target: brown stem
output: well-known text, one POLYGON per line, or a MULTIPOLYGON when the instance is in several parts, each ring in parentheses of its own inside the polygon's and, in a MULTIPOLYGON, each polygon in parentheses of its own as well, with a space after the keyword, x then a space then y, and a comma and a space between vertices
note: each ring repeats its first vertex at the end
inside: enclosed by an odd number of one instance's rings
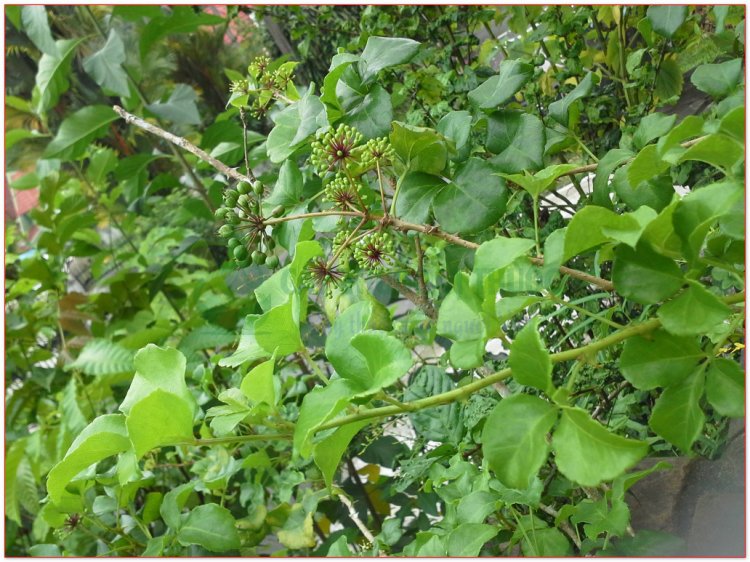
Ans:
POLYGON ((430 301, 422 298, 422 296, 394 278, 387 275, 383 275, 379 277, 388 285, 394 289, 407 299, 419 307, 430 319, 437 320, 437 313, 434 307, 430 301))

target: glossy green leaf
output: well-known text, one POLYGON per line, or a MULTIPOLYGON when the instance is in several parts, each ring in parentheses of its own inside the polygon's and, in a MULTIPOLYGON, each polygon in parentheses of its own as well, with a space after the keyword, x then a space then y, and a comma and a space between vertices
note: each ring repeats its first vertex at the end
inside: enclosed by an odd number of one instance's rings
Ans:
POLYGON ((160 507, 160 514, 165 524, 173 531, 177 531, 181 527, 183 519, 181 513, 189 497, 196 485, 198 481, 191 481, 180 485, 170 490, 165 494, 160 507))
POLYGON ((245 396, 255 403, 265 403, 273 407, 276 402, 276 398, 273 377, 274 372, 275 356, 270 359, 260 364, 255 367, 243 378, 240 389, 245 396))
POLYGON ((667 134, 673 127, 676 119, 676 115, 668 115, 656 112, 645 116, 639 123, 633 135, 633 143, 635 148, 639 150, 655 139, 667 134))
POLYGON ((65 488, 76 475, 86 468, 106 458, 127 450, 132 447, 125 427, 125 417, 118 414, 110 414, 98 417, 77 436, 69 448, 64 458, 51 469, 47 478, 47 490, 53 503, 59 503, 62 499, 65 488))
POLYGON ((657 400, 649 420, 649 425, 657 434, 686 452, 690 451, 692 445, 701 433, 705 420, 705 416, 700 405, 700 401, 704 388, 705 374, 703 368, 699 368, 685 379, 668 387, 657 400))
POLYGON ((706 379, 706 398, 715 411, 721 415, 729 417, 739 418, 743 416, 745 411, 745 375, 741 366, 734 360, 722 358, 716 358, 711 361, 708 369, 706 379))
POLYGON ((647 11, 647 16, 651 23, 653 30, 657 33, 667 38, 671 38, 685 20, 688 13, 687 6, 669 5, 659 6, 661 5, 650 5, 647 11))
POLYGON ((365 139, 369 139, 387 136, 390 132, 393 115, 393 110, 390 95, 381 85, 374 85, 367 93, 354 99, 344 106, 346 113, 343 121, 361 132, 365 139))
POLYGON ((467 234, 479 232, 495 224, 505 211, 508 197, 507 189, 503 180, 493 174, 494 170, 490 164, 478 158, 471 158, 459 166, 452 182, 444 186, 436 196, 433 205, 435 217, 442 228, 448 232, 467 234), (462 213, 457 213, 455 209, 461 209, 462 213))
POLYGON ((137 457, 140 458, 152 449, 160 446, 193 440, 193 414, 192 407, 194 400, 188 401, 177 395, 158 388, 147 396, 139 400, 131 406, 126 420, 127 430, 137 457))
POLYGON ((657 313, 664 329, 672 334, 680 336, 696 335, 710 331, 725 320, 731 312, 730 308, 716 296, 704 288, 700 283, 689 279, 687 289, 668 302, 661 306, 657 313))
POLYGON ((334 476, 342 457, 351 441, 354 437, 362 428, 368 424, 368 421, 360 421, 343 426, 337 429, 333 434, 316 444, 313 450, 313 458, 315 463, 322 473, 325 484, 330 490, 332 487, 334 476))
POLYGON ((671 174, 664 172, 640 183, 636 187, 629 181, 629 173, 632 163, 628 163, 615 171, 611 184, 619 200, 632 209, 640 210, 643 206, 649 207, 658 212, 667 207, 674 197, 675 191, 671 174))
POLYGON ((451 155, 451 160, 462 160, 461 155, 467 155, 470 148, 469 141, 472 125, 472 115, 467 111, 451 111, 442 117, 436 127, 437 131, 446 138, 453 142, 457 155, 451 155))
POLYGON ((651 304, 659 302, 675 294, 682 286, 684 282, 684 274, 672 259, 659 255, 647 243, 640 243, 635 250, 625 245, 617 246, 615 252, 612 278, 616 291, 626 298, 642 304, 651 304))
POLYGON ((545 128, 541 120, 537 116, 518 111, 505 110, 494 112, 487 117, 487 135, 485 143, 487 150, 497 155, 490 160, 499 171, 506 173, 520 173, 527 170, 537 170, 542 167, 546 140, 545 128))
POLYGON ((390 138, 392 146, 398 156, 404 163, 407 170, 432 174, 439 174, 445 167, 448 160, 448 148, 444 137, 432 129, 414 126, 399 122, 394 122, 390 138))
POLYGON ((173 34, 192 33, 202 26, 213 26, 225 23, 225 19, 219 16, 193 10, 191 6, 171 6, 171 14, 158 17, 153 17, 143 29, 140 38, 140 56, 145 58, 153 46, 163 38, 173 34))
POLYGON ((59 57, 59 53, 51 33, 45 6, 41 5, 27 5, 22 7, 21 12, 21 19, 24 30, 29 38, 40 51, 45 54, 54 57, 59 57))
POLYGON ((654 85, 654 97, 663 102, 674 99, 682 93, 684 84, 683 72, 675 59, 668 56, 662 60, 654 85))
POLYGON ((123 43, 115 29, 111 29, 105 45, 98 51, 84 59, 83 64, 84 69, 94 80, 98 85, 123 97, 129 96, 130 90, 126 73, 122 65, 126 60, 125 48, 123 43))
POLYGON ((460 499, 456 509, 456 513, 459 520, 465 523, 483 523, 488 516, 496 512, 501 502, 497 493, 481 490, 476 490, 465 496, 460 499))
POLYGON ((304 185, 302 175, 297 165, 293 160, 289 159, 284 161, 279 171, 279 175, 272 193, 266 200, 269 206, 275 207, 281 205, 288 207, 295 207, 304 201, 304 185))
POLYGON ((186 384, 185 377, 186 360, 183 354, 172 348, 163 348, 150 344, 136 353, 134 358, 135 374, 127 394, 120 406, 119 410, 127 415, 135 404, 151 395, 154 391, 159 390, 175 395, 188 405, 191 412, 191 416, 197 412, 198 408, 196 401, 186 384))
POLYGON ((609 151, 599 162, 597 167, 596 174, 593 184, 593 191, 592 200, 594 205, 605 207, 611 209, 612 205, 610 198, 611 191, 609 187, 610 181, 610 177, 617 168, 633 157, 633 153, 629 150, 618 148, 609 151))
POLYGON ((552 444, 558 468, 563 475, 575 483, 585 486, 595 486, 604 481, 612 480, 637 463, 648 451, 647 443, 626 438, 613 434, 595 420, 584 410, 569 408, 563 410, 560 422, 553 435, 552 444))
POLYGON ((370 36, 360 57, 359 72, 364 82, 375 76, 380 70, 405 63, 412 59, 419 49, 420 43, 411 39, 387 37, 370 36))
POLYGON ((396 338, 380 331, 374 330, 367 330, 358 334, 351 339, 351 345, 360 355, 364 361, 365 369, 353 368, 347 366, 338 372, 341 377, 347 380, 357 393, 370 393, 391 385, 406 373, 412 365, 411 355, 407 348, 396 338))
POLYGON ((590 249, 609 241, 616 241, 625 242, 630 245, 635 245, 645 225, 641 225, 638 219, 638 215, 631 214, 619 215, 606 208, 593 205, 588 205, 575 214, 568 226, 566 232, 564 257, 565 261, 590 249))
POLYGON ((533 75, 533 66, 518 60, 505 60, 500 65, 497 75, 491 77, 468 94, 469 102, 480 109, 490 109, 495 108, 509 101, 533 75))
POLYGON ((578 100, 590 95, 593 88, 598 82, 600 78, 596 74, 589 72, 572 91, 559 100, 550 104, 548 109, 550 117, 565 127, 569 127, 569 113, 571 105, 578 100))
POLYGON ((56 50, 54 54, 44 53, 39 61, 36 79, 36 84, 39 89, 39 101, 36 108, 38 113, 44 113, 56 106, 61 95, 67 91, 70 85, 69 78, 72 59, 77 47, 83 39, 72 40, 59 40, 56 44, 56 50))
POLYGON ((700 347, 695 339, 674 336, 662 330, 657 330, 647 337, 635 336, 626 340, 620 360, 620 368, 625 378, 634 386, 642 390, 649 390, 659 387, 667 387, 675 384, 687 377, 695 368, 704 355, 700 347))
POLYGON ((535 198, 538 198, 542 193, 550 188, 558 178, 576 168, 576 165, 564 164, 560 164, 548 167, 532 175, 527 172, 524 174, 499 174, 504 178, 518 185, 535 198))
POLYGON ((308 458, 312 452, 312 445, 311 440, 317 427, 329 420, 344 409, 355 393, 344 379, 335 379, 328 385, 323 387, 319 386, 306 394, 301 405, 299 415, 295 425, 293 444, 295 450, 304 458, 308 458))
POLYGON ((498 236, 481 244, 475 253, 474 264, 470 280, 471 288, 477 292, 481 291, 483 279, 492 273, 505 268, 512 264, 516 259, 527 254, 534 246, 534 240, 519 238, 509 238, 498 236))
POLYGON ((212 552, 225 552, 229 550, 237 550, 240 546, 240 539, 233 516, 226 508, 214 503, 204 504, 192 509, 187 519, 180 528, 176 538, 181 545, 198 545, 212 552))
POLYGON ((611 506, 606 497, 598 500, 584 500, 576 505, 575 513, 571 517, 571 522, 576 525, 583 524, 584 532, 588 538, 594 539, 605 533, 614 536, 623 536, 630 521, 630 512, 626 503, 621 500, 612 501, 611 506))
POLYGON ((236 351, 231 356, 221 358, 218 365, 226 367, 236 367, 245 363, 254 361, 261 358, 269 357, 272 353, 263 348, 258 342, 255 336, 255 325, 260 315, 251 314, 246 316, 236 351))
POLYGON ((482 303, 469 286, 469 278, 464 272, 458 272, 454 279, 454 286, 442 302, 439 309, 437 325, 437 333, 454 341, 450 351, 451 362, 458 368, 471 368, 479 366, 482 360, 487 335, 482 312, 482 303), (465 345, 457 347, 458 342, 465 345))
POLYGON ((434 199, 446 183, 441 177, 420 172, 409 172, 401 180, 400 190, 396 205, 396 215, 404 221, 416 223, 426 223, 429 217, 430 209, 434 199))
POLYGON ((500 482, 509 487, 519 489, 527 489, 539 470, 546 460, 549 452, 549 445, 547 441, 547 434, 555 423, 557 416, 557 409, 547 402, 533 396, 518 394, 500 401, 487 418, 482 433, 482 448, 485 457, 500 482))
POLYGON ((680 157, 678 162, 695 160, 707 163, 719 169, 728 175, 732 171, 733 167, 744 159, 744 145, 738 142, 729 136, 721 134, 713 134, 706 137, 686 150, 680 157))
POLYGON ((109 124, 120 117, 108 106, 93 105, 84 107, 63 120, 55 137, 45 150, 43 154, 43 158, 75 159, 87 149, 92 141, 106 135, 109 129, 109 124))
POLYGON ((550 357, 539 334, 539 317, 526 324, 512 343, 510 350, 509 364, 514 378, 520 384, 536 388, 549 394, 553 391, 552 376, 552 365, 550 357))
POLYGON ((448 556, 452 556, 475 557, 479 555, 483 545, 493 538, 499 531, 498 527, 481 523, 462 523, 452 530, 447 539, 447 552, 448 556))
POLYGON ((665 171, 669 167, 669 163, 662 160, 656 145, 651 144, 647 146, 640 151, 629 165, 627 175, 629 183, 633 186, 637 186, 642 182, 649 180, 665 171))
POLYGON ((704 64, 696 68, 691 77, 691 82, 700 90, 716 98, 726 97, 738 86, 743 76, 742 63, 742 59, 738 59, 740 58, 716 64, 704 64))
POLYGON ((313 525, 313 513, 306 510, 302 504, 297 503, 292 506, 288 516, 281 529, 276 533, 280 543, 289 549, 297 549, 310 548, 315 546, 316 542, 313 525))
POLYGON ((273 308, 259 317, 255 323, 255 330, 254 335, 259 345, 269 353, 276 352, 282 357, 300 350, 304 345, 301 340, 299 328, 299 320, 298 316, 299 298, 292 294, 286 302, 273 308))

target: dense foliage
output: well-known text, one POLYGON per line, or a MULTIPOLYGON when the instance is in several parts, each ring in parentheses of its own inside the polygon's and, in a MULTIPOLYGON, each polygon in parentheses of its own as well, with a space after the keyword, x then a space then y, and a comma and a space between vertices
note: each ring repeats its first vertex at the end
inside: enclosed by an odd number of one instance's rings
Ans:
POLYGON ((670 469, 667 461, 641 471, 636 466, 645 456, 720 455, 729 418, 744 416, 744 374, 739 362, 744 322, 744 14, 741 7, 366 7, 338 13, 335 7, 239 9, 215 15, 192 7, 7 7, 6 143, 11 190, 38 189, 38 205, 6 229, 6 553, 12 555, 284 555, 533 556, 659 554, 680 552, 676 538, 632 529, 626 491, 652 471, 670 469), (281 21, 301 60, 275 54, 263 21, 281 21), (316 26, 333 26, 334 34, 310 34, 316 26))

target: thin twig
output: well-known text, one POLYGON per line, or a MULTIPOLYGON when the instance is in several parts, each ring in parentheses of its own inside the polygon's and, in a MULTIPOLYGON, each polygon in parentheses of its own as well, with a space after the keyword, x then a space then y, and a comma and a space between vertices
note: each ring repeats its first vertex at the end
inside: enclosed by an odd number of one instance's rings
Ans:
POLYGON ((347 507, 350 517, 363 535, 371 544, 375 544, 375 538, 358 516, 352 503, 344 494, 339 494, 338 497, 343 504, 347 507))
POLYGON ((173 134, 134 115, 115 105, 112 109, 128 123, 140 128, 169 142, 191 153, 212 166, 221 173, 238 181, 243 181, 251 183, 255 181, 255 177, 249 168, 246 175, 242 174, 235 169, 231 168, 217 159, 213 157, 184 138, 173 134))
POLYGON ((418 307, 431 319, 436 320, 438 317, 433 305, 429 301, 422 298, 420 294, 419 294, 389 275, 383 275, 379 277, 388 285, 394 289, 407 299, 413 303, 418 307))

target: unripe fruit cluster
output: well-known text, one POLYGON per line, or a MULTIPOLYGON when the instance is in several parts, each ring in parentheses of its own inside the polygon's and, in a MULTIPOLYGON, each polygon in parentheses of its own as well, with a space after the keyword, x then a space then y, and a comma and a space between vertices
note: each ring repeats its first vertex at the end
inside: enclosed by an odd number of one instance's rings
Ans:
POLYGON ((347 125, 339 125, 335 131, 330 130, 318 136, 312 143, 312 153, 310 160, 317 170, 318 174, 322 176, 331 171, 344 169, 355 160, 353 152, 361 142, 364 136, 355 129, 347 125))
POLYGON ((225 224, 218 229, 218 234, 226 239, 230 255, 239 267, 248 267, 251 263, 258 265, 264 264, 271 269, 279 265, 278 257, 273 253, 275 242, 265 231, 265 222, 261 213, 260 198, 264 189, 262 182, 257 181, 252 185, 246 182, 240 182, 236 188, 225 191, 223 201, 224 205, 215 212, 216 220, 223 220, 225 224))
POLYGON ((394 245, 393 239, 388 233, 380 231, 368 235, 360 240, 355 244, 353 252, 359 266, 376 274, 384 273, 393 263, 394 245))

